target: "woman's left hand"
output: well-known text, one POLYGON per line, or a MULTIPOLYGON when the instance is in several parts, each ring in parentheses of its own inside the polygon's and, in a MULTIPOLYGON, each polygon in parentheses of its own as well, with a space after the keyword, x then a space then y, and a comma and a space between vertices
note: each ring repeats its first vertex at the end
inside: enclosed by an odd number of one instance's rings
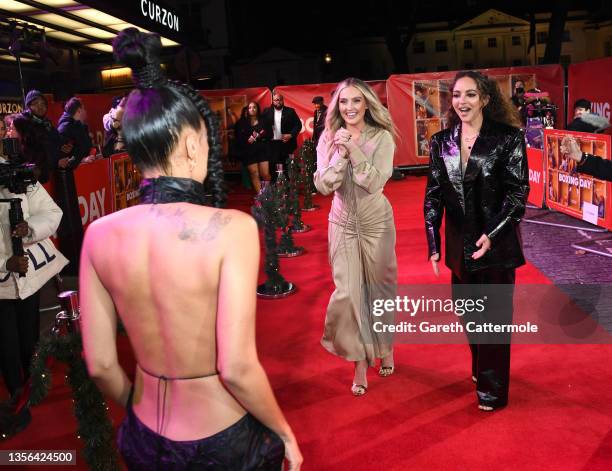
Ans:
POLYGON ((476 245, 480 249, 473 253, 472 258, 476 260, 484 256, 487 251, 491 249, 491 241, 486 234, 483 234, 476 243, 476 245))

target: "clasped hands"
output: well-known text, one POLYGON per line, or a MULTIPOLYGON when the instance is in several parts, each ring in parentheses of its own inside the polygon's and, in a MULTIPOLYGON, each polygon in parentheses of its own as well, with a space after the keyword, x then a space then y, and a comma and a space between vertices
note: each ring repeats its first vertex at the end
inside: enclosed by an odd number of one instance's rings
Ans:
MULTIPOLYGON (((472 254, 472 259, 477 260, 484 256, 486 252, 490 250, 491 246, 491 241, 486 234, 482 234, 476 243, 476 246, 480 248, 472 254)), ((433 271, 435 276, 439 276, 439 270, 438 263, 440 259, 440 254, 435 252, 430 258, 431 263, 433 271)))
POLYGON ((349 155, 352 149, 354 149, 355 145, 354 141, 351 140, 351 133, 344 128, 340 128, 335 133, 333 141, 336 146, 341 157, 348 158, 349 155))

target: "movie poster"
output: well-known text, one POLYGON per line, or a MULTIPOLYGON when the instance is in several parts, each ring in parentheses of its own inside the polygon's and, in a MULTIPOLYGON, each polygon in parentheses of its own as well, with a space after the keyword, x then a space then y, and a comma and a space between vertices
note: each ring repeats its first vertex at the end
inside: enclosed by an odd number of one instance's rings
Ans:
POLYGON ((610 219, 606 205, 609 194, 609 183, 596 179, 588 175, 579 173, 579 165, 565 154, 561 152, 561 144, 565 136, 572 136, 577 140, 583 152, 608 159, 610 155, 610 136, 595 134, 556 130, 545 130, 545 150, 547 174, 547 183, 546 198, 549 208, 583 219, 585 206, 592 205, 597 214, 597 224, 608 228, 606 221, 610 219))
POLYGON ((223 164, 225 171, 234 171, 240 169, 240 164, 237 158, 235 148, 235 125, 240 118, 243 109, 247 104, 247 95, 232 95, 230 96, 219 96, 207 97, 210 107, 216 114, 220 124, 220 133, 223 149, 223 164))
POLYGON ((113 191, 113 211, 117 211, 138 204, 139 200, 139 186, 142 177, 136 166, 132 162, 128 155, 125 153, 111 156, 111 183, 113 191))

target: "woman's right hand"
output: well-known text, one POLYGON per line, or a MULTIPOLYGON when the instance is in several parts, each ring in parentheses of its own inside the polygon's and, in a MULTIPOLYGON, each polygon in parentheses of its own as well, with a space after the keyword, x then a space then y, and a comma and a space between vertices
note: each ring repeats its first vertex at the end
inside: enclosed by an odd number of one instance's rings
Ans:
POLYGON ((440 256, 437 252, 430 257, 430 259, 432 266, 433 271, 436 277, 440 276, 439 275, 439 271, 438 262, 440 258, 440 256))
POLYGON ((284 440, 285 450, 285 458, 288 464, 288 471, 299 471, 303 462, 303 458, 298 446, 296 439, 293 437, 290 439, 284 440))
POLYGON ((339 128, 335 133, 333 141, 336 146, 341 157, 347 158, 348 154, 348 149, 347 145, 350 140, 351 136, 350 132, 343 128, 339 128))

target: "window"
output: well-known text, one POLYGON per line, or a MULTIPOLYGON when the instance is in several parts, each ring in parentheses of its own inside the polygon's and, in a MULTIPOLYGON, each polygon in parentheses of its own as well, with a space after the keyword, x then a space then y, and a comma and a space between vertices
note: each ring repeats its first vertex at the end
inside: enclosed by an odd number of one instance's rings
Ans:
POLYGON ((512 62, 512 66, 521 66, 522 64, 522 60, 520 59, 514 59, 512 62))
POLYGON ((415 40, 413 44, 413 53, 424 53, 425 51, 425 42, 423 41, 419 41, 415 40))
POLYGON ((446 65, 439 65, 441 66, 437 66, 437 71, 448 71, 449 69, 450 68, 446 65))
POLYGON ((548 33, 546 32, 537 32, 537 43, 540 44, 545 44, 547 41, 548 37, 548 33))
POLYGON ((446 52, 448 49, 446 40, 436 40, 435 43, 436 52, 446 52))
POLYGON ((512 46, 520 46, 521 44, 521 37, 519 36, 512 36, 512 46))
POLYGON ((471 39, 468 39, 464 40, 464 49, 472 49, 472 41, 471 39))
POLYGON ((564 30, 563 35, 562 41, 565 42, 571 42, 570 31, 568 30, 564 30))
POLYGON ((497 43, 496 38, 488 38, 488 47, 491 48, 495 48, 497 47, 497 43))
POLYGON ((465 68, 467 70, 473 69, 474 68, 474 64, 472 63, 465 63, 464 69, 465 68))

